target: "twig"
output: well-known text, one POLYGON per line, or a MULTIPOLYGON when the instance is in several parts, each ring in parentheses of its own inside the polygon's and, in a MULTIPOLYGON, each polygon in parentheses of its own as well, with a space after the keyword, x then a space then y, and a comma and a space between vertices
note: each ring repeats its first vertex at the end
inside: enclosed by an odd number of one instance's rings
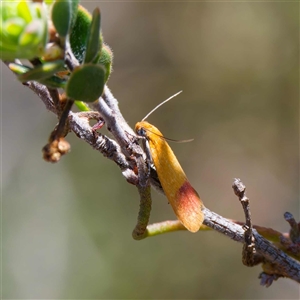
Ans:
POLYGON ((147 228, 149 221, 151 209, 152 202, 151 195, 151 189, 150 185, 144 187, 138 186, 138 188, 140 196, 140 208, 138 216, 138 220, 136 225, 133 231, 132 235, 135 240, 139 240, 144 239, 147 235, 147 228))
MULTIPOLYGON (((95 105, 101 116, 105 121, 107 127, 115 137, 116 142, 103 135, 95 133, 92 129, 86 116, 70 112, 69 115, 69 123, 70 129, 80 138, 102 153, 102 154, 115 162, 120 168, 127 181, 139 186, 139 190, 144 179, 137 176, 137 160, 141 165, 146 164, 145 155, 143 151, 137 142, 136 135, 126 122, 119 111, 117 101, 106 86, 103 96, 95 105)), ((286 276, 300 283, 300 266, 299 262, 290 257, 260 235, 253 228, 253 234, 255 241, 255 247, 258 253, 262 255, 278 272, 274 278, 280 276, 286 276)), ((238 242, 244 243, 244 238, 245 232, 243 227, 228 220, 204 207, 203 212, 205 216, 204 224, 238 242)), ((163 232, 175 230, 184 230, 183 226, 177 221, 168 221, 158 224, 148 225, 145 236, 152 236, 163 232)), ((32 82, 27 84, 41 99, 45 104, 46 108, 58 115, 54 103, 48 90, 43 85, 32 82)), ((150 173, 150 181, 153 186, 159 190, 162 191, 155 169, 151 168, 150 173)), ((270 278, 266 278, 266 283, 269 279, 270 278)), ((142 175, 147 177, 147 174, 142 175)))
POLYGON ((144 153, 140 147, 136 147, 137 143, 136 134, 127 123, 123 117, 119 112, 117 101, 109 90, 107 86, 106 86, 103 94, 101 98, 97 101, 93 103, 93 108, 99 111, 105 122, 108 130, 112 133, 118 143, 121 147, 125 154, 130 155, 133 153, 138 153, 142 155, 144 153))
POLYGON ((70 128, 78 137, 86 142, 91 145, 94 149, 99 151, 106 157, 113 161, 118 165, 121 170, 123 175, 129 183, 136 185, 138 182, 138 178, 133 169, 133 161, 126 158, 126 157, 121 151, 120 147, 117 143, 106 136, 101 134, 95 134, 91 127, 89 123, 89 118, 87 117, 87 113, 76 113, 70 112, 69 117, 69 122, 70 128))
POLYGON ((245 185, 240 181, 242 180, 235 178, 232 186, 235 194, 237 195, 243 207, 244 212, 246 221, 246 223, 243 227, 245 231, 244 236, 244 242, 242 256, 242 260, 243 264, 250 267, 259 264, 264 260, 256 253, 255 245, 252 222, 251 218, 249 198, 246 195, 246 189, 245 185))
POLYGON ((37 82, 33 81, 24 83, 22 84, 30 89, 42 100, 46 107, 46 109, 56 114, 57 114, 56 106, 53 101, 48 89, 43 85, 37 82))
MULTIPOLYGON (((258 253, 274 264, 280 272, 281 274, 294 280, 300 283, 300 263, 292 258, 276 247, 271 243, 258 234, 254 228, 253 233, 255 240, 255 247, 258 253)), ((213 229, 221 233, 238 242, 244 243, 244 231, 243 227, 232 222, 205 208, 203 210, 205 217, 204 224, 213 229)))
POLYGON ((78 61, 74 55, 70 44, 69 35, 68 35, 65 41, 65 55, 64 59, 67 66, 70 71, 73 71, 78 65, 79 67, 79 63, 78 61))

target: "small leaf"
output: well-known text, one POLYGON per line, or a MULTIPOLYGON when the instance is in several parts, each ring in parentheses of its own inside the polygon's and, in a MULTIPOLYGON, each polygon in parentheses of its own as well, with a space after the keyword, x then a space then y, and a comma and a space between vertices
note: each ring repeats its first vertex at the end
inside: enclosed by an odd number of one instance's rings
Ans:
POLYGON ((80 111, 88 111, 92 110, 87 106, 87 104, 82 101, 75 101, 75 104, 80 111))
POLYGON ((101 54, 97 63, 102 65, 105 67, 106 73, 105 77, 105 81, 106 83, 111 73, 112 69, 113 53, 108 45, 104 44, 101 51, 101 54))
POLYGON ((53 88, 60 88, 65 89, 66 85, 66 80, 62 79, 59 77, 55 75, 53 76, 52 76, 43 80, 39 80, 40 83, 43 84, 48 87, 53 88))
POLYGON ((51 5, 52 4, 54 0, 44 0, 44 3, 47 5, 51 5))
POLYGON ((26 1, 20 1, 17 6, 17 11, 19 16, 23 18, 28 23, 32 21, 32 14, 30 8, 27 4, 26 1))
POLYGON ((31 81, 33 80, 38 81, 43 80, 50 77, 56 73, 60 71, 65 70, 64 66, 64 62, 63 60, 59 60, 57 61, 45 63, 39 66, 37 66, 31 70, 19 76, 18 79, 22 82, 31 81))
POLYGON ((8 35, 11 40, 12 41, 18 42, 19 37, 24 29, 26 25, 25 21, 22 19, 18 17, 14 17, 16 18, 12 18, 5 22, 3 22, 3 30, 6 34, 2 37, 7 39, 8 35))
MULTIPOLYGON (((54 88, 62 88, 64 89, 66 85, 66 81, 54 75, 49 78, 43 80, 39 80, 39 82, 49 87, 54 88)), ((14 63, 10 63, 9 65, 9 69, 13 71, 16 74, 23 74, 33 69, 30 68, 26 66, 21 65, 14 63)))
POLYGON ((57 1, 53 4, 52 11, 52 21, 56 29, 56 30, 61 37, 66 37, 69 31, 71 22, 72 12, 71 5, 69 0, 55 0, 57 1))
POLYGON ((103 92, 105 81, 105 72, 104 68, 100 65, 88 64, 80 66, 74 70, 69 79, 66 88, 66 93, 68 97, 77 100, 87 102, 93 102, 101 96, 103 92))
POLYGON ((43 32, 42 21, 40 20, 35 20, 28 24, 24 29, 23 33, 20 35, 19 40, 19 45, 22 47, 28 47, 29 49, 30 45, 32 45, 38 43, 38 41, 43 32))
POLYGON ((78 6, 79 0, 72 0, 71 3, 71 12, 72 10, 71 17, 71 28, 73 27, 75 22, 78 10, 78 6))
POLYGON ((10 63, 8 66, 10 70, 17 74, 23 74, 27 72, 29 71, 27 70, 32 70, 32 69, 26 66, 25 66, 18 64, 14 63, 10 63))
POLYGON ((30 1, 21 0, 23 1, 2 1, 0 7, 0 55, 2 60, 25 59, 30 59, 41 56, 43 54, 48 37, 48 25, 47 12, 45 6, 40 3, 34 3, 30 1))
POLYGON ((86 48, 87 38, 91 22, 91 15, 86 9, 79 5, 77 14, 75 22, 70 35, 70 42, 72 50, 77 60, 81 63, 83 62, 85 52, 86 48))
POLYGON ((100 29, 101 17, 99 8, 96 8, 93 13, 92 20, 87 40, 85 58, 84 60, 86 64, 87 63, 92 62, 95 57, 101 48, 103 46, 99 43, 101 42, 100 37, 100 29))

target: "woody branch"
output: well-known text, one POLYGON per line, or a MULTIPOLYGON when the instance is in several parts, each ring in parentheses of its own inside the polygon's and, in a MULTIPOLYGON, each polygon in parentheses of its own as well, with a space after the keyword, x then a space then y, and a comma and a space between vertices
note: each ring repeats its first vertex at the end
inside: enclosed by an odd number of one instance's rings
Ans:
MULTIPOLYGON (((118 106, 118 102, 106 85, 103 95, 93 106, 94 112, 70 112, 68 119, 68 129, 74 132, 77 136, 103 155, 116 163, 119 167, 123 175, 128 182, 137 186, 140 193, 145 190, 148 182, 147 168, 144 151, 139 145, 135 133, 126 122, 121 113, 118 106), (100 117, 104 120, 108 130, 113 134, 115 140, 93 130, 89 123, 89 119, 99 119, 100 117)), ((253 231, 254 241, 256 250, 267 262, 271 263, 274 271, 281 277, 287 277, 300 283, 300 263, 289 256, 260 235, 254 228, 253 231)), ((203 211, 205 217, 204 224, 212 229, 217 231, 233 240, 241 243, 245 243, 245 231, 243 227, 213 212, 206 208, 203 211)), ((54 90, 49 89, 43 85, 36 82, 28 82, 25 85, 38 95, 48 109, 59 117, 60 113, 57 106, 58 100, 58 92, 54 90)), ((143 237, 151 236, 161 233, 179 230, 186 230, 179 221, 168 221, 161 223, 160 228, 158 224, 148 225, 147 230, 142 233, 143 237), (151 235, 151 231, 157 232, 151 235)), ((154 187, 163 193, 156 171, 152 168, 150 174, 149 182, 154 187)), ((146 216, 145 221, 147 225, 148 220, 146 216)), ((144 229, 147 228, 143 223, 144 229)))

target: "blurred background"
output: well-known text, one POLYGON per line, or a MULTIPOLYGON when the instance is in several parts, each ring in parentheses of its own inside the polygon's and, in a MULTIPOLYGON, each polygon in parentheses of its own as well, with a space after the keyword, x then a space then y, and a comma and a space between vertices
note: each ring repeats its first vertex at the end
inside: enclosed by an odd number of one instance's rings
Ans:
MULTIPOLYGON (((171 139, 196 139, 191 143, 171 145, 188 177, 208 208, 228 218, 244 220, 242 208, 231 189, 233 178, 238 177, 246 184, 254 223, 284 232, 289 228, 282 215, 288 210, 299 220, 299 3, 204 2, 200 3, 184 2, 177 3, 165 2, 111 2, 83 1, 83 5, 91 11, 99 5, 102 13, 102 27, 105 40, 114 50, 114 70, 108 85, 118 100, 122 113, 131 126, 142 119, 153 107, 179 90, 184 90, 182 94, 155 112, 148 120, 171 139)), ((3 298, 54 299, 299 299, 299 285, 290 280, 280 279, 267 289, 259 285, 260 267, 248 268, 242 265, 241 256, 242 246, 215 232, 200 232, 196 234, 185 232, 171 233, 137 242, 130 237, 137 218, 139 199, 136 188, 125 181, 117 166, 70 133, 67 138, 73 149, 57 165, 44 162, 41 151, 57 121, 54 115, 46 110, 42 102, 30 91, 21 85, 1 63, 2 137, 3 298)), ((154 191, 151 223, 175 218, 166 199, 154 191)))

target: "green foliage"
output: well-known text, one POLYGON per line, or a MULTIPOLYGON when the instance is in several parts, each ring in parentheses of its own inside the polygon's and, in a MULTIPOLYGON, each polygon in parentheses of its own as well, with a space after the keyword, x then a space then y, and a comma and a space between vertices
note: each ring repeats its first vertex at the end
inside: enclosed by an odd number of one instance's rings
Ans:
POLYGON ((66 92, 68 97, 74 99, 86 102, 92 102, 99 98, 102 95, 105 83, 105 70, 102 65, 88 64, 84 64, 74 70, 69 79, 66 88, 66 92))
POLYGON ((47 15, 44 6, 39 3, 34 3, 26 1, 12 1, 10 2, 2 2, 0 8, 1 23, 0 34, 0 49, 1 59, 6 60, 11 60, 16 58, 23 59, 31 59, 42 55, 47 41, 47 15))
POLYGON ((61 71, 65 70, 64 65, 64 61, 62 60, 56 60, 58 61, 51 62, 47 62, 34 68, 29 71, 18 76, 18 79, 22 82, 30 81, 35 80, 43 80, 48 78, 60 71, 61 71))
POLYGON ((79 2, 79 0, 71 0, 71 28, 73 27, 75 22, 78 10, 79 2))
MULTIPOLYGON (((97 34, 95 34, 95 26, 92 22, 97 24, 100 13, 94 11, 94 17, 95 21, 92 21, 92 18, 88 11, 81 6, 79 6, 76 20, 71 32, 70 37, 70 41, 73 53, 79 62, 85 61, 86 53, 88 51, 87 48, 92 46, 86 46, 92 44, 87 40, 91 40, 93 44, 97 44, 96 39, 97 34), (93 37, 91 37, 91 32, 94 31, 93 37)), ((100 30, 99 43, 99 50, 97 55, 93 58, 93 62, 103 65, 105 68, 106 73, 105 76, 105 82, 107 81, 110 75, 112 68, 113 54, 109 46, 103 43, 103 36, 100 30)), ((88 55, 88 62, 91 62, 90 55, 88 55)), ((94 45, 93 49, 97 48, 94 45)))
MULTIPOLYGON (((76 69, 70 77, 67 87, 67 95, 74 99, 89 102, 94 101, 101 96, 106 81, 107 81, 111 71, 112 57, 112 53, 107 45, 103 45, 103 39, 100 28, 101 28, 101 21, 100 10, 96 8, 91 16, 88 11, 81 6, 79 7, 76 19, 70 35, 70 40, 72 51, 79 62, 84 62, 83 67, 76 69), (94 63, 97 67, 93 67, 90 63, 94 63), (88 72, 92 72, 89 75, 88 72)), ((83 105, 79 105, 80 109, 83 105)))
POLYGON ((56 30, 60 37, 66 37, 69 31, 71 23, 71 18, 72 14, 71 9, 71 4, 69 0, 55 0, 57 1, 53 4, 52 11, 52 21, 56 29, 56 30))
POLYGON ((84 61, 84 55, 85 55, 87 39, 91 22, 92 19, 90 14, 86 9, 81 6, 79 6, 78 11, 75 22, 70 35, 70 42, 73 53, 78 61, 81 63, 84 61))
POLYGON ((1 51, 2 59, 8 60, 21 59, 35 59, 34 67, 29 67, 14 63, 9 64, 10 69, 17 74, 20 82, 36 81, 52 88, 66 88, 66 93, 68 97, 75 101, 80 110, 89 110, 88 106, 79 101, 91 102, 100 97, 111 72, 112 58, 112 53, 109 47, 103 43, 103 39, 101 31, 101 18, 100 11, 97 7, 91 15, 88 11, 78 4, 79 0, 50 0, 44 5, 27 1, 5 2, 0 8, 3 25, 1 29, 1 51), (66 43, 69 39, 71 51, 81 65, 73 70, 68 70, 64 60, 66 43), (48 38, 47 17, 51 17, 55 31, 51 30, 48 38))
POLYGON ((90 109, 87 104, 82 101, 75 101, 75 104, 80 111, 90 111, 90 109))
POLYGON ((84 62, 87 63, 92 62, 99 52, 99 51, 102 47, 102 39, 100 39, 100 25, 101 21, 100 10, 96 8, 93 13, 93 15, 90 27, 86 45, 85 57, 84 62))
POLYGON ((55 1, 53 0, 44 0, 44 3, 48 5, 50 5, 55 1))
POLYGON ((112 70, 113 53, 112 51, 108 45, 104 44, 102 48, 101 53, 98 62, 98 64, 104 65, 106 73, 105 76, 105 82, 108 80, 112 70))
POLYGON ((26 66, 17 64, 15 63, 10 63, 9 65, 10 71, 11 69, 14 73, 19 74, 23 74, 27 72, 32 69, 26 66))
POLYGON ((78 6, 79 0, 56 0, 53 5, 52 8, 52 21, 55 27, 61 38, 62 38, 66 37, 69 32, 70 28, 72 28, 76 19, 77 12, 78 10, 78 6))
MULTIPOLYGON (((55 75, 44 79, 39 79, 39 82, 49 87, 54 88, 65 88, 66 82, 66 81, 55 75)), ((19 75, 18 78, 24 76, 26 76, 27 72, 30 72, 35 70, 34 68, 30 68, 26 66, 14 63, 10 63, 9 66, 10 70, 12 70, 15 74, 19 75)))
POLYGON ((41 80, 39 80, 39 82, 51 88, 60 88, 64 89, 66 85, 66 80, 63 79, 55 75, 49 78, 41 80))

